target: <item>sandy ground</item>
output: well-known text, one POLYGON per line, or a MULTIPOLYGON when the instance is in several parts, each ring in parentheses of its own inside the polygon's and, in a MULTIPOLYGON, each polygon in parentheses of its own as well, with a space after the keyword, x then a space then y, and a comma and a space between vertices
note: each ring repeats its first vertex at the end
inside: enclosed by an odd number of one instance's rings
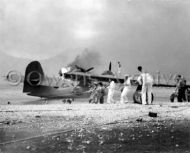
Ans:
POLYGON ((0 105, 0 148, 2 153, 43 152, 55 153, 68 152, 172 152, 190 152, 190 103, 158 103, 157 104, 151 105, 141 105, 129 103, 121 105, 117 104, 70 104, 60 105, 56 104, 46 105, 0 105), (157 117, 150 117, 149 112, 157 113, 157 117))
MULTIPOLYGON (((132 99, 132 95, 135 89, 133 88, 130 95, 130 103, 121 105, 117 104, 88 104, 88 99, 78 99, 70 105, 68 104, 63 104, 61 100, 48 101, 48 104, 44 104, 44 100, 34 97, 28 96, 22 93, 22 86, 11 87, 6 84, 1 84, 0 87, 1 94, 0 99, 0 153, 64 153, 87 152, 106 153, 115 152, 119 153, 128 152, 149 153, 166 152, 172 153, 174 152, 178 153, 190 152, 190 103, 187 102, 183 103, 169 103, 169 95, 173 92, 174 88, 154 88, 153 90, 155 98, 153 105, 142 106, 144 105, 133 104, 132 99), (157 113, 157 117, 150 117, 149 112, 157 113), (12 105, 7 105, 8 100, 12 105)), ((118 102, 120 93, 116 92, 114 99, 118 102)))

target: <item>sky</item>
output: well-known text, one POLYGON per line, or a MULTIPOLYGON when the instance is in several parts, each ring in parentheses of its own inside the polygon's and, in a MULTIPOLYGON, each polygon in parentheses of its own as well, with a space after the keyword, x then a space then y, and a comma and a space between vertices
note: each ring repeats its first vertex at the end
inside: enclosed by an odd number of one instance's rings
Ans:
POLYGON ((60 54, 66 54, 70 61, 73 59, 85 49, 91 50, 97 52, 101 55, 102 61, 107 66, 110 60, 113 62, 113 66, 117 67, 117 60, 122 63, 124 73, 135 73, 137 65, 141 65, 146 69, 152 72, 159 71, 175 73, 179 72, 190 76, 190 72, 189 68, 190 62, 189 58, 190 56, 190 2, 187 0, 55 0, 0 0, 0 50, 12 56, 33 59, 47 59, 60 54))

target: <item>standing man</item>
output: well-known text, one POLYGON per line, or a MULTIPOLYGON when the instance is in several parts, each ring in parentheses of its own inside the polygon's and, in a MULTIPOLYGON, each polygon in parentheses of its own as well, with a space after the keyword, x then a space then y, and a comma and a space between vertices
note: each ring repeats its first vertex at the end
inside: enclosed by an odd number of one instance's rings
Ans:
POLYGON ((89 100, 89 103, 96 103, 97 105, 98 101, 98 91, 97 93, 98 84, 96 83, 94 83, 94 85, 90 90, 89 92, 91 93, 89 100))
POLYGON ((153 78, 149 73, 145 72, 143 72, 142 67, 143 66, 138 66, 138 68, 137 68, 140 73, 140 75, 138 79, 139 84, 142 84, 142 90, 141 94, 142 92, 141 98, 142 96, 142 103, 143 105, 150 104, 151 104, 152 98, 152 92, 153 78), (146 101, 147 98, 147 103, 146 101))
POLYGON ((122 104, 130 102, 128 100, 128 96, 127 98, 131 85, 131 78, 127 75, 125 75, 125 79, 123 91, 122 90, 120 101, 121 105, 122 104))
POLYGON ((118 76, 121 76, 121 64, 122 63, 118 62, 118 76))
POLYGON ((186 91, 186 80, 180 75, 177 76, 177 82, 176 87, 178 94, 177 98, 179 103, 180 102, 186 101, 186 93, 185 95, 186 91))
POLYGON ((107 104, 114 103, 113 96, 114 96, 115 86, 115 81, 111 81, 109 86, 108 87, 107 103, 109 103, 107 104))
POLYGON ((99 103, 102 104, 104 103, 105 89, 102 83, 103 82, 99 82, 99 86, 97 90, 98 94, 99 103))

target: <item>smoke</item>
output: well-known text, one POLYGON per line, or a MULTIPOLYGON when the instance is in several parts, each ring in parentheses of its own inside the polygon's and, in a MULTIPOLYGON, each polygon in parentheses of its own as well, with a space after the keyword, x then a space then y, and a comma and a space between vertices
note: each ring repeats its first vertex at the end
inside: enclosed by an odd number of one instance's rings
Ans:
POLYGON ((190 46, 189 39, 190 41, 190 4, 188 1, 176 0, 148 0, 144 1, 136 0, 125 0, 121 1, 109 0, 91 0, 59 0, 55 1, 51 0, 25 1, 27 0, 0 0, 0 50, 8 54, 13 56, 34 59, 47 59, 59 54, 65 54, 67 57, 60 58, 60 63, 57 59, 52 62, 50 67, 45 65, 49 71, 49 69, 55 70, 55 66, 59 68, 64 66, 76 57, 74 61, 69 63, 72 65, 77 64, 82 67, 87 68, 94 66, 96 71, 100 68, 100 53, 103 60, 102 70, 107 68, 109 61, 113 61, 113 71, 118 60, 122 63, 122 69, 123 73, 132 74, 137 73, 136 68, 139 64, 151 72, 160 71, 167 74, 182 73, 185 75, 190 75, 190 71, 189 67, 190 63, 190 54, 189 50, 190 46), (80 54, 81 50, 77 48, 92 48, 97 51, 90 53, 91 49, 80 54))
POLYGON ((85 69, 87 69, 91 67, 94 67, 96 72, 97 72, 97 69, 98 71, 100 64, 101 66, 101 56, 99 52, 91 51, 89 49, 85 49, 83 52, 75 57, 74 61, 73 61, 69 64, 68 65, 69 67, 74 68, 75 66, 76 65, 81 67, 85 69))

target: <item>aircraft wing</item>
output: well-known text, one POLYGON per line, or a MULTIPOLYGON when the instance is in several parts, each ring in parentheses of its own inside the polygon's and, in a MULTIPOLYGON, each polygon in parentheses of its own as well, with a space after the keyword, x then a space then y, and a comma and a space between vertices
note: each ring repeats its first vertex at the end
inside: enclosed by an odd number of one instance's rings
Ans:
POLYGON ((109 75, 96 75, 84 73, 78 72, 72 72, 68 73, 65 73, 64 76, 66 79, 71 79, 77 81, 81 81, 77 79, 81 78, 85 79, 88 78, 90 80, 96 81, 107 82, 112 81, 116 81, 118 83, 124 83, 124 78, 117 77, 109 75))
MULTIPOLYGON (((67 73, 63 74, 65 75, 65 78, 74 80, 79 81, 81 81, 77 78, 82 78, 87 79, 87 78, 92 81, 99 81, 103 82, 116 81, 118 83, 124 83, 124 78, 108 75, 96 75, 84 73, 78 72, 70 72, 72 73, 67 73)), ((159 83, 161 84, 154 83, 153 86, 156 87, 176 87, 176 85, 174 84, 169 84, 159 83)), ((136 85, 138 84, 136 79, 132 80, 131 81, 132 85, 136 85)), ((188 85, 186 86, 190 88, 190 85, 188 85)))
POLYGON ((101 81, 102 82, 106 82, 115 81, 117 83, 124 83, 124 78, 117 77, 108 75, 93 75, 90 77, 94 80, 101 81))

